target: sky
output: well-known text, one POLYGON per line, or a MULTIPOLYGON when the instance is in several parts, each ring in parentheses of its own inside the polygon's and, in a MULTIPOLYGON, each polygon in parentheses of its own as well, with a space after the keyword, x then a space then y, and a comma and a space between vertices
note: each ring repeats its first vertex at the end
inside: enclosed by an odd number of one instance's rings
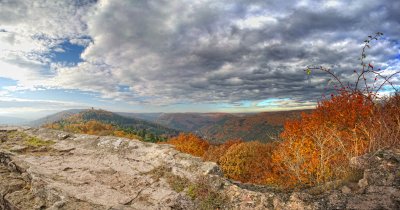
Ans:
MULTIPOLYGON (((146 0, 0 0, 0 116, 14 116, 32 119, 66 109, 95 107, 113 111, 132 112, 252 112, 312 108, 323 95, 331 90, 330 78, 325 74, 314 70, 309 76, 303 70, 308 66, 323 66, 331 68, 344 81, 354 79, 353 70, 360 67, 359 61, 362 45, 367 36, 379 32, 385 33, 380 40, 372 43, 366 60, 387 75, 400 69, 400 0, 319 0, 146 0)), ((400 86, 400 79, 397 75, 392 80, 395 86, 400 86)), ((384 88, 386 92, 391 92, 390 88, 384 88)))

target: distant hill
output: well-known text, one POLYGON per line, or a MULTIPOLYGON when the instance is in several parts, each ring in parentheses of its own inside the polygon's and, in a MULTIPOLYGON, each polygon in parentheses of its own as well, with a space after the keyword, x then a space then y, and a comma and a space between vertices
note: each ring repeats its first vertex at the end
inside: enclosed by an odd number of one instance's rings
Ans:
POLYGON ((27 124, 34 127, 39 127, 43 125, 44 124, 53 123, 67 118, 71 116, 80 112, 84 111, 84 109, 69 109, 71 110, 67 110, 63 111, 53 114, 47 116, 30 122, 27 124))
POLYGON ((118 112, 114 112, 117 114, 125 117, 134 118, 145 120, 150 122, 154 122, 164 113, 136 113, 118 112))
POLYGON ((173 135, 178 134, 178 131, 159 124, 154 123, 140 119, 135 118, 131 117, 125 117, 115 113, 107 111, 101 110, 85 110, 85 111, 78 113, 82 115, 82 119, 87 120, 97 120, 106 123, 114 124, 119 126, 124 127, 132 128, 138 130, 142 130, 144 129, 157 135, 165 134, 168 135, 173 135))
POLYGON ((285 121, 289 119, 299 118, 302 112, 306 112, 309 110, 303 110, 299 111, 291 111, 269 112, 265 112, 261 113, 251 114, 240 116, 225 116, 216 122, 212 124, 201 127, 197 132, 204 138, 209 140, 210 142, 219 143, 225 142, 226 140, 233 139, 241 139, 245 141, 249 141, 258 140, 263 142, 267 142, 276 139, 283 130, 283 126, 285 121))
POLYGON ((166 127, 162 125, 135 118, 122 116, 118 114, 111 112, 103 110, 88 109, 86 110, 68 110, 54 114, 38 120, 37 120, 31 124, 44 125, 47 127, 63 129, 66 128, 71 129, 78 128, 77 130, 83 130, 79 129, 86 126, 89 121, 99 122, 101 124, 95 126, 109 125, 118 130, 123 131, 127 134, 131 134, 140 137, 144 140, 154 141, 159 140, 165 140, 165 138, 171 137, 176 135, 179 133, 177 130, 166 127))
POLYGON ((266 142, 274 139, 280 134, 283 129, 284 122, 288 119, 298 118, 302 112, 308 112, 311 110, 280 111, 276 112, 248 113, 150 113, 129 113, 121 112, 115 113, 102 110, 68 110, 51 115, 33 122, 32 125, 39 126, 48 123, 60 122, 79 114, 82 121, 97 120, 106 123, 114 124, 125 129, 129 128, 143 136, 143 129, 156 135, 172 136, 180 132, 192 132, 206 139, 212 143, 222 143, 230 139, 241 139, 245 141, 257 140, 266 142))
POLYGON ((159 117, 155 122, 169 127, 185 131, 196 132, 207 126, 211 126, 224 119, 232 118, 236 117, 234 115, 226 113, 166 113, 159 116, 159 117))
POLYGON ((164 125, 164 126, 187 132, 192 132, 204 138, 213 143, 221 143, 230 139, 241 139, 245 141, 259 140, 262 141, 270 141, 276 138, 280 134, 283 129, 284 122, 288 119, 291 119, 300 117, 301 112, 308 112, 311 110, 297 110, 293 111, 266 112, 258 113, 240 113, 236 114, 226 113, 167 113, 131 114, 131 116, 135 116, 142 119, 146 119, 158 124, 164 125))

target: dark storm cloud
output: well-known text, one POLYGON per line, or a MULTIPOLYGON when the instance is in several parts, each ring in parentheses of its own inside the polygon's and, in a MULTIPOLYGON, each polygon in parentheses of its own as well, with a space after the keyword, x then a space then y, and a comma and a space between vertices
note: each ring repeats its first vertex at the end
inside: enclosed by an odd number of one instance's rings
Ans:
POLYGON ((250 1, 238 0, 215 1, 157 0, 141 1, 99 1, 94 9, 83 18, 85 33, 91 37, 93 41, 81 55, 85 63, 74 67, 55 67, 56 74, 49 85, 95 91, 100 93, 106 98, 116 98, 128 101, 162 104, 212 102, 232 103, 246 100, 259 101, 271 98, 290 98, 299 103, 317 100, 321 94, 327 91, 328 75, 313 71, 309 78, 303 70, 308 65, 335 66, 334 71, 345 80, 351 79, 353 70, 359 63, 358 59, 363 41, 367 36, 378 31, 385 33, 385 38, 371 49, 369 58, 373 58, 376 65, 382 65, 387 61, 392 64, 391 69, 399 69, 399 53, 399 46, 393 43, 400 38, 400 2, 395 0, 373 1, 284 1, 250 1), (88 84, 88 72, 96 72, 97 79, 92 78, 88 84), (120 92, 118 86, 129 86, 129 92, 120 92))

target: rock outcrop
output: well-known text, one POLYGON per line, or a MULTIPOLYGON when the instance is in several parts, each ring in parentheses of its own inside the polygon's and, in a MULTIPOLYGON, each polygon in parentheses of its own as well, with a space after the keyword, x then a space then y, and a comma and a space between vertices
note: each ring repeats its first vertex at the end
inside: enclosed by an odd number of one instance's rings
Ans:
POLYGON ((171 146, 148 143, 116 137, 103 137, 79 134, 72 134, 54 130, 42 129, 2 127, 0 131, 0 209, 146 209, 316 209, 400 209, 400 150, 387 150, 351 159, 352 166, 363 173, 357 182, 341 183, 339 187, 320 191, 313 189, 295 192, 283 192, 272 188, 240 184, 225 179, 217 165, 177 151, 171 146))

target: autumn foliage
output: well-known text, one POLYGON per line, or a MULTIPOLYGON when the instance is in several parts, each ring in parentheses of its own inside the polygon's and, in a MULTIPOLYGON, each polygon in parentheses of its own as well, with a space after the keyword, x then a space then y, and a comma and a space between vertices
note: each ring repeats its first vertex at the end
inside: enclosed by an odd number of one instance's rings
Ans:
POLYGON ((301 118, 287 121, 281 134, 281 140, 273 143, 245 142, 238 140, 231 140, 219 145, 209 145, 203 140, 192 134, 183 134, 167 142, 175 145, 178 150, 197 156, 202 156, 205 161, 212 161, 219 164, 226 177, 232 179, 247 183, 265 184, 279 186, 283 188, 306 187, 320 185, 330 181, 339 180, 349 176, 350 171, 349 160, 353 157, 384 148, 400 147, 400 94, 379 102, 372 100, 370 96, 357 92, 342 91, 330 98, 319 102, 315 110, 309 113, 303 113, 301 118))
MULTIPOLYGON (((218 163, 226 177, 246 183, 264 184, 278 186, 282 188, 291 188, 316 186, 348 177, 351 172, 349 164, 351 158, 385 148, 400 148, 400 95, 394 95, 383 100, 377 97, 383 86, 388 84, 395 89, 395 85, 388 80, 400 71, 390 76, 385 76, 375 69, 373 65, 365 61, 366 51, 370 46, 370 42, 379 38, 383 33, 378 33, 374 36, 369 36, 362 51, 361 64, 361 69, 354 72, 357 80, 352 84, 343 82, 334 72, 327 68, 319 67, 308 67, 306 73, 311 75, 311 70, 321 70, 331 76, 335 82, 334 95, 319 102, 315 110, 302 114, 301 118, 296 118, 285 122, 284 129, 279 138, 275 142, 263 143, 257 141, 249 142, 243 142, 239 140, 230 140, 218 145, 211 145, 206 141, 193 134, 183 134, 169 139, 166 143, 174 145, 177 150, 202 158, 206 161, 212 161, 218 163), (373 75, 372 85, 369 84, 368 75, 373 75), (376 85, 378 79, 383 81, 381 85, 376 85)), ((118 130, 111 125, 93 121, 82 123, 65 125, 65 130, 100 135, 127 136, 123 130, 118 130)), ((223 132, 225 136, 233 132, 240 132, 249 130, 254 123, 250 121, 240 120, 229 123, 237 130, 226 127, 223 132)), ((272 115, 265 115, 272 119, 253 117, 252 120, 259 123, 276 120, 276 124, 280 124, 281 114, 272 115)), ((269 133, 266 128, 261 126, 261 132, 269 133)))
POLYGON ((221 157, 225 155, 225 154, 231 146, 233 146, 237 144, 243 143, 243 141, 239 140, 229 140, 223 144, 219 145, 210 145, 210 146, 206 152, 204 153, 203 158, 206 161, 210 161, 214 162, 219 163, 221 157))
POLYGON ((271 173, 272 164, 271 157, 272 152, 274 145, 272 144, 266 144, 255 141, 249 142, 232 145, 226 153, 220 158, 219 162, 220 166, 223 171, 225 176, 232 179, 247 183, 252 183, 261 184, 265 183, 265 177, 271 173))
POLYGON ((94 135, 105 136, 110 135, 127 138, 134 139, 140 139, 140 137, 136 135, 121 130, 110 124, 105 123, 95 120, 90 120, 88 121, 79 121, 72 123, 67 123, 63 124, 57 123, 52 123, 44 125, 43 127, 53 129, 63 130, 68 132, 79 133, 94 135))
POLYGON ((360 93, 351 93, 344 91, 338 95, 334 96, 329 100, 326 100, 319 103, 315 111, 309 114, 304 114, 300 120, 293 120, 287 122, 281 135, 283 140, 274 152, 273 156, 274 166, 274 173, 278 174, 281 180, 274 180, 286 185, 293 186, 309 186, 316 185, 339 178, 344 177, 348 171, 349 158, 363 154, 367 151, 369 144, 368 132, 366 134, 364 127, 374 115, 374 105, 370 99, 360 93))
POLYGON ((209 146, 208 142, 204 140, 193 134, 187 134, 181 133, 176 137, 169 139, 166 143, 174 145, 176 149, 182 152, 184 152, 195 156, 202 157, 207 150, 209 146))

